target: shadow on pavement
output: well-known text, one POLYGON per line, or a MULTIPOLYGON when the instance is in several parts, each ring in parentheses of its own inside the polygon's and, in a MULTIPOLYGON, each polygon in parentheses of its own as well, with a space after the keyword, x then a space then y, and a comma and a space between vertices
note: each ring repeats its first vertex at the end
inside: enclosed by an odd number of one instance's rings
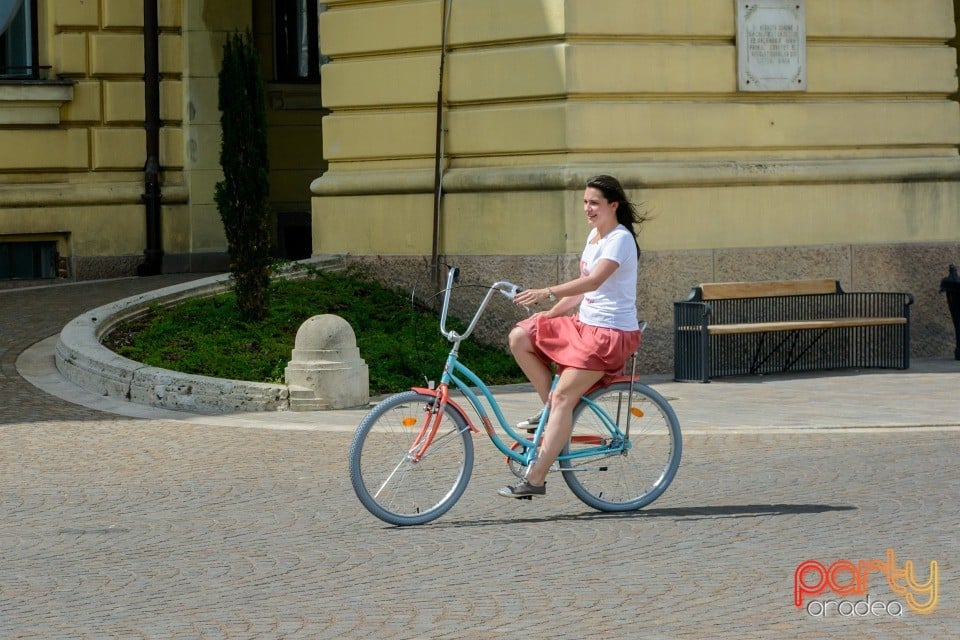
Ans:
MULTIPOLYGON (((592 511, 575 514, 561 515, 552 514, 548 516, 533 518, 507 518, 476 520, 458 520, 442 517, 437 521, 422 526, 455 528, 544 523, 553 522, 585 521, 618 518, 673 518, 679 520, 694 520, 728 518, 740 518, 810 514, 817 514, 838 511, 853 511, 859 507, 847 505, 802 504, 752 504, 748 505, 732 505, 643 509, 626 512, 598 512, 592 511)), ((397 528, 390 526, 384 528, 397 528)))

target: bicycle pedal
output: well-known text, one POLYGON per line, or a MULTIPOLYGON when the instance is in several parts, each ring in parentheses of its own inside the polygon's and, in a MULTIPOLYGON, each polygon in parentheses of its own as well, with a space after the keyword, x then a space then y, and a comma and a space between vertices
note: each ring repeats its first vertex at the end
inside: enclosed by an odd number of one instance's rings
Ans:
POLYGON ((527 495, 525 496, 520 496, 516 499, 532 501, 533 496, 531 495, 527 495))

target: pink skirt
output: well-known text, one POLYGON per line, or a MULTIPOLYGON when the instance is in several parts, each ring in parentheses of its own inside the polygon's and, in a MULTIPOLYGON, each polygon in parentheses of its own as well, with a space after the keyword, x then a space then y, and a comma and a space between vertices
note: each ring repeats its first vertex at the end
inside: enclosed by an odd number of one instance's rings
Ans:
POLYGON ((526 331, 538 356, 546 364, 556 363, 560 371, 567 367, 586 370, 601 371, 605 373, 604 382, 622 374, 626 361, 638 349, 641 339, 641 331, 626 331, 589 325, 580 322, 577 315, 552 318, 536 316, 518 322, 517 326, 526 331))

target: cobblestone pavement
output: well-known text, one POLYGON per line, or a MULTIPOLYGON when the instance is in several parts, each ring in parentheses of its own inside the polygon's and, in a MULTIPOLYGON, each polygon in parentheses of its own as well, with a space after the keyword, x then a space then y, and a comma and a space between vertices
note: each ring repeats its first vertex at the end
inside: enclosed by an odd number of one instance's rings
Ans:
MULTIPOLYGON (((717 428, 699 427, 684 435, 684 460, 676 480, 655 504, 634 514, 597 513, 576 500, 558 478, 550 478, 548 497, 525 503, 498 498, 494 491, 511 477, 494 448, 479 440, 472 484, 455 508, 433 524, 410 528, 390 528, 363 510, 350 489, 345 456, 352 426, 310 430, 293 423, 258 423, 125 417, 72 404, 39 390, 17 374, 16 357, 85 309, 175 281, 162 277, 0 293, 0 621, 0 638, 527 638, 944 638, 960 636, 958 511, 960 432, 947 426, 858 429, 846 422, 847 402, 872 374, 804 379, 837 393, 819 398, 846 428, 800 429, 772 416, 748 418, 765 428, 740 429, 729 409, 716 416, 717 428), (916 582, 925 582, 937 562, 937 606, 929 614, 917 614, 876 569, 867 576, 867 595, 808 595, 802 608, 794 607, 794 572, 804 560, 885 561, 892 548, 897 570, 910 560, 916 582)), ((723 389, 728 396, 752 391, 749 385, 685 385, 676 405, 690 407, 723 389)), ((939 406, 937 398, 905 395, 875 401, 901 406, 898 416, 939 406)), ((832 574, 840 589, 853 581, 848 570, 832 574)), ((933 595, 917 592, 915 604, 929 602, 933 595)))

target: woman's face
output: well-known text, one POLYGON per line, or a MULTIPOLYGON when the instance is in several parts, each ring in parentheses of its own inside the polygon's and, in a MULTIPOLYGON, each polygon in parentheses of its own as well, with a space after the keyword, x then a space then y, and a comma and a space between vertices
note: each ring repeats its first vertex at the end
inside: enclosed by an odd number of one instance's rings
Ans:
POLYGON ((586 215, 588 223, 604 233, 611 230, 617 225, 616 214, 617 203, 611 203, 607 201, 602 191, 592 187, 587 187, 584 192, 584 211, 586 215))

